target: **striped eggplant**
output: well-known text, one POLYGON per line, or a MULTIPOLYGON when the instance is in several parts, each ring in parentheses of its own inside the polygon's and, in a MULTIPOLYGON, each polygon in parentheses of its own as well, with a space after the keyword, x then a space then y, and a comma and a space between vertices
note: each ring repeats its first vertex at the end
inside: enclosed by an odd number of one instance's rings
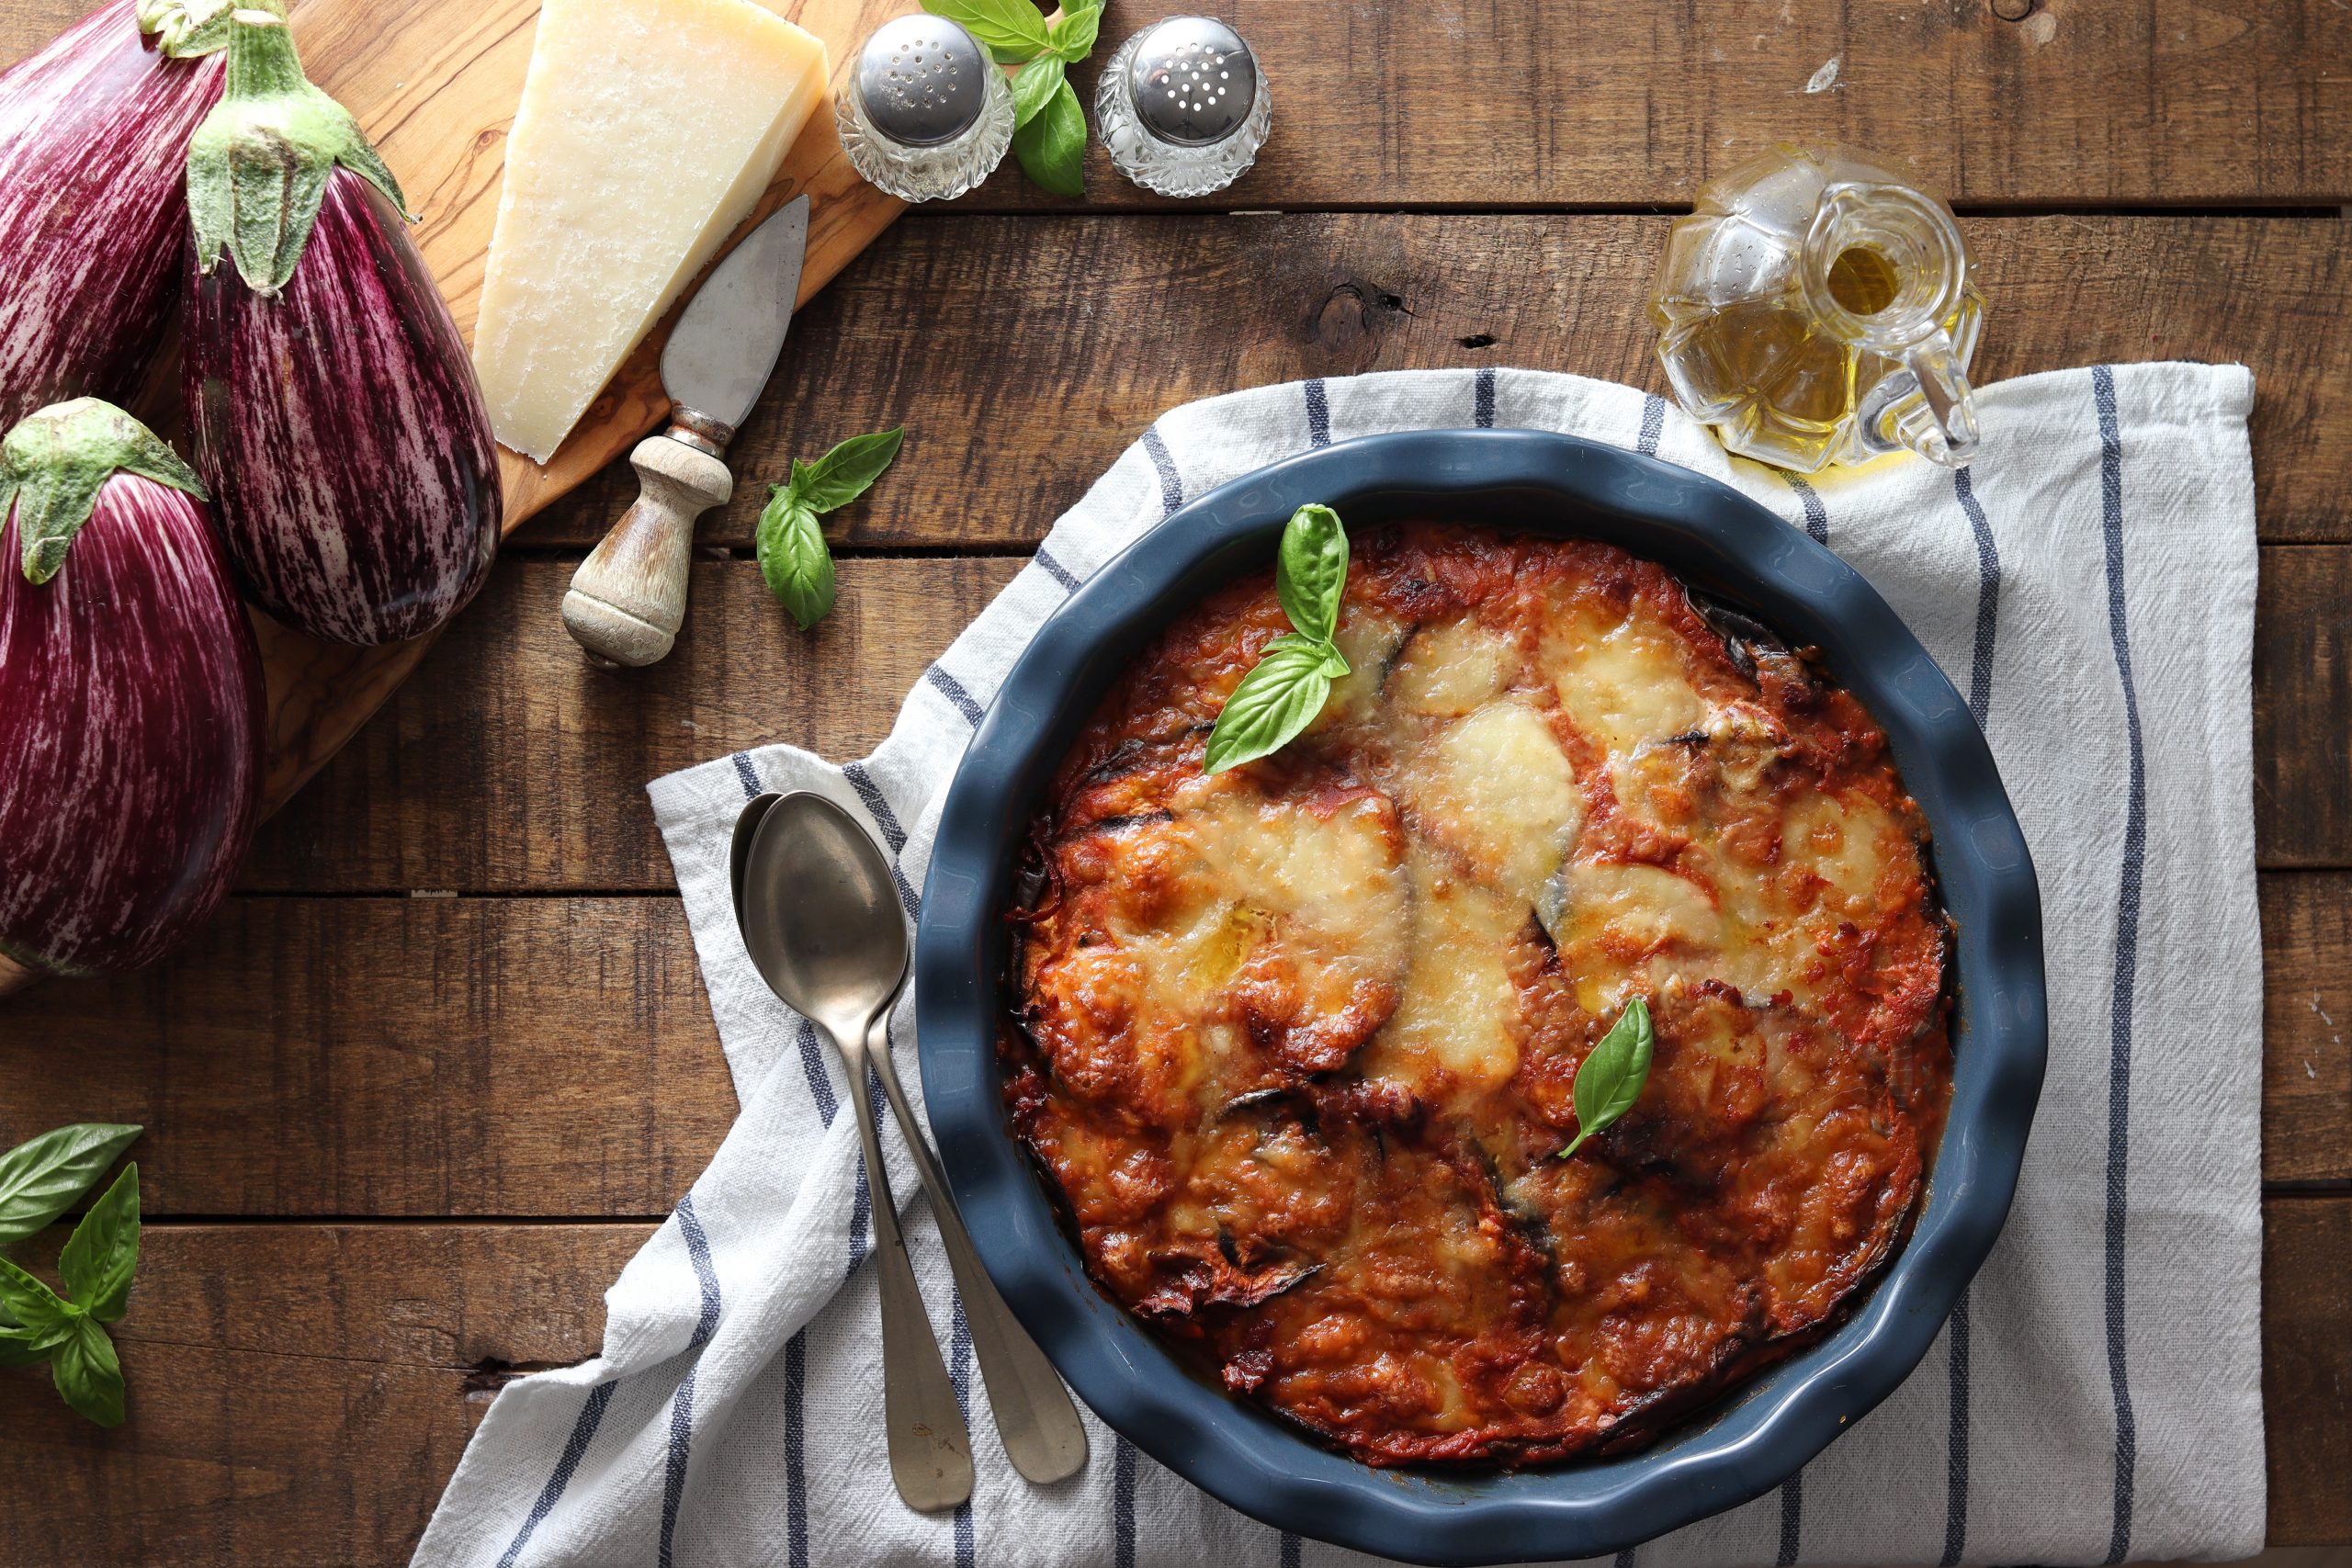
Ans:
POLYGON ((187 140, 220 95, 221 61, 204 57, 221 47, 227 34, 227 0, 112 0, 0 77, 0 431, 45 404, 83 392, 126 400, 137 387, 168 318, 179 286, 179 239, 187 220, 182 173, 187 140))
POLYGON ((228 889, 257 823, 266 707, 258 648, 194 475, 161 440, 113 405, 85 398, 38 411, 0 438, 0 951, 20 964, 63 973, 112 973, 151 962, 210 915, 228 889))
POLYGON ((364 646, 406 639, 436 628, 473 596, 488 574, 500 536, 501 499, 493 438, 469 352, 409 235, 400 187, 348 113, 305 78, 284 19, 263 10, 231 13, 225 95, 189 143, 187 180, 191 222, 181 365, 197 466, 219 509, 230 553, 251 596, 273 615, 316 638, 364 646))

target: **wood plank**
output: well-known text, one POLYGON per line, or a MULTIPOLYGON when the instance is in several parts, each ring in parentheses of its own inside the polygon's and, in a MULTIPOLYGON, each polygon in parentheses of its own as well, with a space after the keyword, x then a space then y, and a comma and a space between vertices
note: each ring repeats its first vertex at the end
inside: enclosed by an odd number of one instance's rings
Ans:
POLYGON ((2268 1541, 2277 1546, 2352 1543, 2352 1198, 2299 1197, 2266 1201, 2263 1320, 2263 1371, 2269 1483, 2268 1541))
MULTIPOLYGON (((648 671, 620 675, 590 668, 560 627, 558 610, 572 561, 527 558, 502 563, 481 604, 460 620, 386 714, 263 831, 245 885, 272 891, 511 891, 667 889, 673 879, 641 788, 652 776, 743 748, 783 739, 839 760, 862 754, 886 733, 906 690, 1021 564, 1008 557, 852 558, 842 563, 840 608, 811 637, 797 633, 768 597, 753 561, 699 561, 684 636, 671 658, 648 671)), ((2352 546, 2266 547, 2256 670, 2256 820, 2261 863, 2275 867, 2352 866, 2352 741, 2342 716, 2352 713, 2352 546)))
POLYGON ((998 558, 842 561, 837 609, 811 634, 801 634, 769 596, 752 561, 706 560, 694 567, 689 614, 675 652, 644 671, 613 672, 591 667, 560 624, 560 605, 573 567, 567 559, 502 562, 480 604, 455 626, 384 714, 261 834, 246 885, 274 890, 371 887, 378 890, 666 889, 674 886, 642 785, 656 775, 752 745, 783 740, 839 759, 866 752, 887 733, 907 689, 1022 564, 998 558))
MULTIPOLYGON (((2226 6, 2177 0, 2132 6, 2043 0, 2020 22, 2003 21, 1984 0, 1938 6, 1761 6, 1740 0, 1595 6, 1568 0, 1390 6, 1330 0, 1231 0, 1220 8, 1258 51, 1274 98, 1274 131, 1251 175, 1211 202, 1233 207, 1487 207, 1630 205, 1687 201, 1699 185, 1781 141, 1845 140, 1906 161, 1961 201, 2076 205, 2335 203, 2352 194, 2352 35, 2329 0, 2256 0, 2226 6)), ((34 47, 84 8, 79 0, 0 2, 0 59, 34 47)), ((1074 74, 1091 111, 1094 76, 1118 42, 1166 12, 1155 0, 1113 0, 1095 62, 1074 74)), ((1089 156, 1088 199, 1099 204, 1158 205, 1115 175, 1098 144, 1089 156)), ((1024 207, 1047 204, 1008 164, 969 203, 1024 207)))
POLYGON ((266 1568, 404 1563, 505 1365, 568 1364, 595 1351, 603 1330, 602 1292, 649 1231, 645 1224, 561 1226, 165 1226, 147 1230, 130 1310, 116 1334, 130 1393, 128 1424, 107 1433, 66 1411, 40 1371, 0 1371, 0 1468, 9 1524, 7 1560, 53 1568, 207 1565, 266 1568))
MULTIPOLYGON (((917 210, 851 265, 800 319, 774 384, 735 445, 739 499, 704 520, 706 543, 748 545, 768 480, 844 435, 906 423, 910 439, 898 468, 842 521, 854 546, 997 548, 1029 545, 1167 407, 1239 387, 1373 370, 1502 365, 1572 371, 1663 390, 1645 310, 1668 220, 1637 216, 1274 214, 1215 217, 969 217, 917 210)), ((2352 539, 2337 455, 2352 446, 2352 223, 2337 219, 2067 216, 1967 221, 1992 309, 1977 369, 1987 382, 2054 367, 2168 358, 2247 362, 2258 377, 2254 438, 2259 521, 2266 539, 2352 539)), ((516 536, 528 543, 592 545, 635 495, 634 478, 613 468, 516 536)))
MULTIPOLYGON (((680 906, 671 897, 492 898, 239 898, 180 954, 125 983, 55 981, 13 1001, 0 1019, 0 1050, 15 1044, 0 1145, 74 1119, 140 1122, 150 1129, 140 1148, 145 1202, 153 1214, 190 1216, 645 1216, 666 1212, 716 1149, 736 1110, 680 906)), ((2263 883, 2267 975, 2264 1170, 2274 1182, 2352 1183, 2352 1062, 2341 1021, 2352 1023, 2352 875, 2273 873, 2263 883)))
MULTIPOLYGON (((11 1560, 70 1568, 137 1562, 147 1567, 404 1562, 503 1364, 569 1363, 594 1351, 602 1334, 601 1292, 649 1231, 645 1225, 285 1225, 152 1228, 121 1344, 132 1414, 127 1427, 107 1435, 69 1415, 31 1372, 0 1372, 0 1474, 28 1479, 7 1487, 11 1560)), ((2352 1457, 2352 1199, 2299 1197, 2266 1204, 2265 1332, 2272 1542, 2310 1544, 2352 1540, 2352 1492, 2339 1484, 2352 1457)))
POLYGON ((2276 1183, 2341 1183, 2352 1179, 2352 875, 2337 873, 2265 873, 2260 879, 2265 987, 2263 1144, 2265 1179, 2276 1183))
POLYGON ((153 1214, 590 1217, 666 1213, 714 1153, 738 1109, 677 899, 400 899, 232 898, 219 919, 171 959, 127 981, 53 981, 11 1000, 0 1022, 11 1066, 0 1148, 46 1127, 81 1120, 134 1122, 149 1128, 139 1147, 144 1205, 153 1214))
POLYGON ((2266 548, 2262 556, 2255 635, 2255 780, 2258 860, 2267 865, 2352 865, 2352 551, 2335 547, 2266 548))

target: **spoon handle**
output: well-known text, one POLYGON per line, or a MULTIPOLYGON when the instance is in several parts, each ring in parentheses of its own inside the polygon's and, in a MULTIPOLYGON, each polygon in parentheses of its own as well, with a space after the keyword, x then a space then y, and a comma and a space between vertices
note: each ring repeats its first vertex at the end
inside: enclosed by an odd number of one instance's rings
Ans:
POLYGON ((1056 1370, 1012 1314, 979 1261, 936 1159, 899 1080, 887 1040, 872 1052, 874 1064, 932 1202, 956 1285, 962 1295, 989 1401, 1009 1459, 1023 1478, 1046 1485, 1076 1473, 1088 1461, 1088 1442, 1083 1426, 1056 1370))
POLYGON ((927 1512, 955 1508, 969 1499, 975 1483, 968 1433, 916 1281, 890 1191, 870 1096, 866 1093, 867 1046, 863 1038, 837 1041, 849 1072, 849 1097, 855 1111, 870 1191, 881 1317, 887 1449, 894 1483, 908 1506, 927 1512))

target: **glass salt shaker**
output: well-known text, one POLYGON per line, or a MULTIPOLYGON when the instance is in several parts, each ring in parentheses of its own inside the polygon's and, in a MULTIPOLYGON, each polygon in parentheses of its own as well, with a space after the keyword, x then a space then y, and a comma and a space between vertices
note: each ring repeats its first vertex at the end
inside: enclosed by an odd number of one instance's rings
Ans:
POLYGON ((1206 195, 1228 186, 1250 169, 1270 130, 1271 107, 1268 88, 1249 46, 1229 26, 1211 17, 1180 16, 1163 19, 1129 39, 1112 57, 1097 85, 1096 108, 1100 133, 1115 167, 1136 185, 1161 195, 1181 197, 1206 195))
POLYGON ((840 96, 836 107, 837 129, 844 151, 859 175, 880 189, 909 201, 953 198, 980 184, 1005 157, 1014 129, 1014 110, 1008 79, 966 29, 952 20, 914 13, 890 21, 876 30, 861 51, 849 90, 840 96))

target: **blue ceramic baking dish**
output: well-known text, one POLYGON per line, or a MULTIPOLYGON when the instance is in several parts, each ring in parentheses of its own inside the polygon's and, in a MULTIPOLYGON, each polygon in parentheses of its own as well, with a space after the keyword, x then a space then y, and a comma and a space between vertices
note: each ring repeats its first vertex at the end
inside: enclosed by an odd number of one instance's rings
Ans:
POLYGON ((1993 1245, 2009 1208, 2043 1075, 2046 1025, 2039 890, 2024 840, 1986 746, 1958 692, 1882 598, 1838 557, 1730 489, 1683 469, 1603 446, 1544 432, 1468 430, 1396 434, 1339 444, 1266 468, 1188 504, 1086 582, 1043 627, 1004 682, 953 780, 927 880, 916 954, 922 1071, 933 1129, 962 1211, 989 1274, 1075 1390, 1110 1426, 1178 1473, 1263 1523, 1362 1551, 1437 1565, 1600 1557, 1769 1492, 1875 1406, 1914 1369, 1993 1245), (1693 586, 1749 613, 1795 646, 1810 645, 1886 730, 1905 782, 1930 822, 1936 874, 1956 932, 1956 1082, 1949 1125, 1913 1237, 1837 1329, 1629 1456, 1522 1472, 1374 1470, 1254 1404, 1227 1395, 1092 1285, 1006 1122, 996 1060, 1015 859, 1029 818, 1059 760, 1112 682, 1157 632, 1218 583, 1269 565, 1288 514, 1309 501, 1334 504, 1353 530, 1404 518, 1453 518, 1519 531, 1596 537, 1663 563, 1693 586))

